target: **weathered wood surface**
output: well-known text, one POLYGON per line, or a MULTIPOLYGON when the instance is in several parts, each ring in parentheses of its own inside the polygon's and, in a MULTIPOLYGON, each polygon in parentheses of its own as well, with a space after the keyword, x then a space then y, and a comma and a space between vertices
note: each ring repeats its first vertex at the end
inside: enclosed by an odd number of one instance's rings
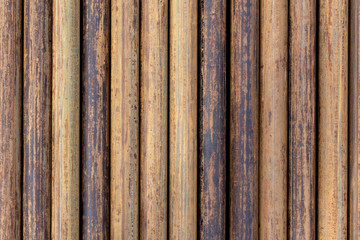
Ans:
POLYGON ((319 116, 318 163, 318 239, 346 239, 347 235, 347 208, 348 154, 348 41, 348 0, 336 0, 330 1, 324 0, 320 0, 319 5, 319 116))
POLYGON ((358 200, 359 202, 358 179, 359 181, 358 172, 359 138, 359 114, 359 89, 360 73, 359 68, 360 60, 359 58, 360 54, 359 21, 360 9, 358 0, 351 0, 349 3, 350 24, 349 35, 350 39, 349 52, 350 56, 349 57, 350 62, 349 67, 349 134, 349 203, 348 210, 349 208, 348 225, 348 239, 353 240, 358 239, 359 224, 358 220, 359 216, 358 200))
POLYGON ((168 0, 159 1, 145 0, 141 2, 141 53, 140 100, 141 108, 140 116, 141 120, 140 129, 140 239, 168 239, 167 233, 168 213, 167 215, 168 184, 167 180, 168 176, 168 98, 168 0))
POLYGON ((170 64, 170 99, 169 164, 169 192, 169 239, 196 239, 197 235, 197 50, 197 43, 198 5, 197 1, 189 0, 171 0, 170 3, 170 64))
POLYGON ((120 0, 118 1, 113 1, 111 7, 111 75, 111 185, 111 210, 110 214, 111 218, 111 239, 139 239, 139 166, 139 30, 139 20, 140 12, 138 0, 120 0))
POLYGON ((230 203, 229 210, 229 234, 230 239, 258 239, 258 212, 259 170, 259 78, 259 0, 231 0, 231 48, 230 61, 231 65, 230 88, 230 158, 229 173, 230 171, 229 188, 230 203))
POLYGON ((84 0, 83 5, 83 59, 82 102, 82 199, 81 205, 82 209, 82 239, 110 239, 110 210, 109 206, 110 202, 110 182, 109 149, 110 145, 109 138, 109 98, 110 92, 109 83, 110 61, 109 57, 110 49, 110 0, 84 0))
POLYGON ((80 222, 79 212, 80 196, 79 192, 80 156, 80 0, 53 0, 53 30, 52 91, 52 200, 52 239, 79 239, 79 228, 80 222))
POLYGON ((301 1, 291 0, 290 3, 289 50, 289 95, 290 102, 289 111, 289 164, 288 205, 289 239, 315 239, 316 232, 315 225, 316 223, 315 214, 316 198, 315 200, 316 186, 316 154, 315 150, 316 142, 316 107, 315 103, 316 91, 316 0, 307 0, 301 1))
POLYGON ((0 239, 21 239, 21 164, 22 150, 21 146, 22 142, 22 50, 22 0, 4 0, 0 2, 0 102, 0 179, 0 239))
POLYGON ((287 70, 288 66, 287 62, 288 52, 288 0, 282 0, 274 1, 272 0, 261 0, 261 16, 260 43, 261 47, 260 64, 260 107, 260 194, 260 212, 259 216, 260 226, 260 239, 286 239, 287 235, 287 147, 288 143, 287 126, 288 121, 287 100, 288 91, 287 70))
POLYGON ((199 236, 202 239, 225 239, 226 199, 226 95, 226 37, 225 33, 226 27, 226 1, 208 0, 202 0, 200 3, 200 40, 199 45, 201 53, 200 66, 199 116, 199 191, 198 195, 199 203, 199 214, 198 218, 199 236))

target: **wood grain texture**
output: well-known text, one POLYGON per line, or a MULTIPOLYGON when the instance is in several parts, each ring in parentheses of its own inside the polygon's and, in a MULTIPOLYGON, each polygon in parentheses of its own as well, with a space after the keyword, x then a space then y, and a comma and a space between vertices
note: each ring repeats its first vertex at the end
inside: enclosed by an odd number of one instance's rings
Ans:
POLYGON ((168 0, 157 1, 149 0, 143 0, 141 3, 141 53, 140 100, 141 108, 140 116, 141 120, 140 127, 140 239, 169 239, 167 236, 167 220, 168 178, 167 166, 168 160, 168 5, 168 0))
POLYGON ((111 218, 111 239, 138 239, 139 237, 139 171, 139 30, 139 0, 118 0, 112 2, 111 7, 111 73, 111 185, 111 210, 110 214, 111 218))
POLYGON ((169 164, 169 193, 169 239, 196 239, 197 235, 197 50, 197 41, 198 5, 197 1, 189 0, 170 0, 170 95, 170 99, 169 164))
POLYGON ((80 172, 80 0, 53 0, 53 38, 52 107, 52 222, 52 239, 79 239, 79 225, 80 221, 79 212, 79 203, 80 199, 79 188, 80 180, 79 176, 80 172))
POLYGON ((360 55, 359 20, 360 11, 359 4, 360 4, 359 0, 352 0, 349 2, 350 16, 350 24, 349 35, 350 39, 349 52, 349 61, 350 59, 349 70, 349 159, 349 200, 348 233, 348 239, 353 240, 358 239, 359 224, 358 219, 359 218, 358 213, 359 210, 358 205, 359 198, 358 183, 359 178, 358 173, 359 139, 358 140, 359 132, 359 122, 358 118, 359 110, 358 112, 359 104, 359 89, 360 73, 359 69, 360 59, 359 60, 360 55))
POLYGON ((110 93, 109 84, 109 70, 110 61, 109 57, 110 47, 110 0, 85 0, 83 3, 83 64, 82 69, 83 73, 82 90, 82 167, 82 200, 81 204, 82 210, 82 239, 110 239, 110 220, 109 203, 110 195, 110 182, 109 149, 110 145, 109 138, 109 97, 110 93))
POLYGON ((0 239, 12 239, 16 240, 21 238, 21 165, 22 119, 22 1, 18 0, 12 1, 8 0, 0 1, 0 114, 0 179, 0 239))
POLYGON ((231 65, 230 88, 230 162, 229 170, 230 172, 229 189, 230 202, 229 211, 229 235, 230 239, 258 239, 258 195, 259 187, 258 183, 259 175, 259 88, 259 0, 231 0, 231 46, 230 61, 231 65))
POLYGON ((287 126, 288 117, 287 112, 287 97, 288 83, 287 79, 288 35, 288 0, 282 0, 276 1, 270 0, 261 0, 260 6, 261 12, 260 46, 261 51, 260 60, 260 92, 261 96, 260 109, 260 116, 261 120, 260 127, 260 210, 259 216, 260 226, 260 239, 286 239, 287 235, 287 126))
POLYGON ((315 239, 316 230, 315 209, 316 201, 315 197, 316 189, 316 154, 315 150, 316 142, 316 118, 315 100, 316 92, 316 0, 307 0, 301 1, 291 0, 289 9, 290 13, 289 40, 289 58, 290 68, 289 77, 290 85, 289 139, 289 166, 288 205, 289 239, 315 239))
POLYGON ((226 37, 225 33, 226 27, 226 1, 202 0, 200 3, 200 44, 201 58, 199 102, 199 190, 198 200, 199 198, 199 214, 198 218, 199 234, 200 239, 225 239, 226 199, 226 91, 226 37))
POLYGON ((336 0, 328 1, 320 0, 319 4, 319 97, 319 119, 318 178, 318 239, 346 239, 347 235, 347 215, 348 147, 348 0, 336 0))
POLYGON ((51 90, 52 74, 51 53, 52 49, 51 40, 52 33, 51 14, 52 1, 48 0, 25 0, 24 5, 24 82, 23 90, 24 94, 23 102, 24 104, 23 120, 24 128, 23 134, 24 148, 24 167, 23 200, 23 239, 49 239, 51 230, 51 90))

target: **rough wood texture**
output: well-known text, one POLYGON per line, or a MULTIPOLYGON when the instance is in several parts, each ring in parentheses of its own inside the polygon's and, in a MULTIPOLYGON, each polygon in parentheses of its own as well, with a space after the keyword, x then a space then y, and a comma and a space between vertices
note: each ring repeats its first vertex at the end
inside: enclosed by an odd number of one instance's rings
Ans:
POLYGON ((359 138, 358 140, 359 132, 358 130, 359 126, 358 116, 359 100, 359 86, 360 76, 359 65, 360 63, 359 58, 360 54, 359 21, 360 10, 359 5, 359 0, 351 0, 349 8, 350 10, 350 25, 349 34, 350 40, 349 53, 350 67, 349 71, 350 76, 349 81, 349 152, 349 200, 348 239, 353 240, 358 240, 358 216, 358 202, 359 198, 358 193, 358 172, 359 138))
POLYGON ((109 204, 110 194, 109 141, 109 78, 110 10, 110 0, 84 0, 83 5, 83 70, 82 92, 83 96, 82 103, 82 189, 82 239, 110 239, 110 219, 109 204))
POLYGON ((79 203, 80 199, 79 195, 80 151, 80 0, 53 0, 53 56, 52 107, 52 223, 52 239, 79 239, 79 203))
POLYGON ((141 5, 141 84, 140 90, 141 112, 140 141, 140 239, 169 239, 167 236, 167 189, 168 185, 167 178, 168 174, 167 170, 168 154, 168 45, 168 0, 159 1, 147 0, 142 0, 141 5))
POLYGON ((315 196, 316 188, 316 155, 315 151, 316 137, 315 121, 316 113, 315 104, 316 88, 316 0, 306 0, 302 1, 290 0, 290 10, 289 42, 290 46, 289 55, 290 70, 289 77, 290 85, 289 142, 289 188, 288 201, 289 239, 315 239, 315 209, 316 201, 315 196))
POLYGON ((348 168, 348 104, 348 0, 320 0, 319 37, 319 117, 318 188, 318 239, 346 239, 347 235, 347 186, 348 176, 347 172, 348 168))
POLYGON ((259 0, 231 0, 231 46, 230 61, 231 63, 230 92, 230 164, 229 168, 230 174, 229 187, 230 202, 229 213, 229 235, 230 239, 258 239, 258 193, 259 187, 258 183, 259 147, 259 51, 259 0))
POLYGON ((197 23, 198 5, 197 1, 189 0, 170 0, 170 113, 169 170, 169 198, 169 239, 196 239, 197 235, 197 23))
POLYGON ((112 2, 111 9, 111 20, 112 24, 111 37, 111 185, 111 210, 110 214, 111 218, 111 239, 139 239, 139 218, 138 220, 139 197, 139 89, 139 0, 118 0, 112 2))
POLYGON ((51 13, 52 1, 48 0, 25 0, 24 5, 24 88, 24 107, 23 118, 24 130, 23 134, 24 148, 24 167, 23 200, 23 235, 24 239, 49 239, 51 230, 51 84, 52 80, 51 71, 52 66, 51 61, 51 38, 52 34, 51 13))
POLYGON ((260 114, 261 119, 260 130, 260 220, 260 239, 286 239, 287 235, 287 127, 288 118, 287 111, 287 92, 288 88, 287 75, 287 61, 288 51, 287 47, 288 29, 288 0, 282 0, 275 1, 271 0, 261 0, 261 20, 260 41, 261 48, 260 62, 260 89, 261 93, 260 114))
POLYGON ((225 33, 226 25, 226 1, 210 0, 200 0, 200 29, 200 44, 201 58, 199 102, 199 184, 199 214, 198 218, 199 234, 200 239, 225 239, 226 191, 226 103, 226 37, 225 33))
POLYGON ((4 0, 0 2, 0 101, 0 191, 0 239, 21 239, 21 149, 22 131, 21 127, 22 115, 22 24, 22 0, 4 0))

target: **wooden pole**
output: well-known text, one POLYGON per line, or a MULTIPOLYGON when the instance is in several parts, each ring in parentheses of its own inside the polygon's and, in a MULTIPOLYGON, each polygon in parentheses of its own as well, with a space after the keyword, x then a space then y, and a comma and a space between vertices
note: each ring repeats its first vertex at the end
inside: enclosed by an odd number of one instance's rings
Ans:
POLYGON ((319 126, 318 191, 318 239, 346 239, 347 235, 347 207, 348 155, 348 67, 348 0, 334 0, 332 1, 320 0, 319 33, 319 126))
POLYGON ((49 239, 51 230, 51 87, 52 77, 51 73, 52 65, 51 53, 52 49, 51 42, 52 31, 51 16, 52 1, 48 0, 25 0, 24 5, 24 87, 24 96, 23 100, 24 106, 23 118, 24 130, 23 134, 24 148, 24 162, 23 205, 23 239, 49 239))
POLYGON ((141 106, 140 143, 140 239, 169 239, 167 236, 167 190, 168 184, 167 180, 168 176, 167 168, 168 156, 168 47, 168 0, 159 1, 145 0, 141 2, 141 57, 140 102, 141 106))
POLYGON ((1 148, 0 160, 0 239, 21 239, 21 163, 22 117, 22 20, 22 0, 13 1, 5 0, 0 2, 0 106, 0 150, 1 148))
POLYGON ((229 187, 230 185, 229 230, 230 239, 258 239, 258 209, 259 173, 258 169, 259 161, 259 72, 259 0, 231 0, 231 47, 230 60, 231 64, 230 93, 230 164, 229 168, 230 174, 229 187))
POLYGON ((82 90, 83 97, 82 102, 82 204, 82 239, 108 239, 110 236, 110 219, 109 204, 110 194, 109 141, 109 78, 110 10, 110 0, 85 0, 83 3, 83 64, 82 69, 83 73, 82 90))
POLYGON ((315 121, 316 113, 315 103, 316 91, 316 0, 306 0, 302 1, 290 0, 290 12, 289 41, 290 45, 289 54, 290 71, 289 73, 290 89, 289 138, 289 190, 288 199, 289 235, 290 239, 315 239, 316 233, 315 225, 316 221, 315 216, 315 209, 316 201, 315 196, 316 188, 316 155, 315 151, 316 137, 315 121))
POLYGON ((111 7, 111 23, 112 28, 111 33, 111 185, 111 209, 110 213, 111 219, 111 239, 139 239, 139 221, 138 217, 139 211, 139 119, 139 13, 139 1, 120 0, 118 1, 113 1, 111 7))
POLYGON ((169 220, 169 239, 196 239, 197 235, 197 22, 198 5, 196 0, 171 0, 170 3, 170 132, 169 150, 170 158, 170 178, 169 189, 170 193, 169 220))
POLYGON ((226 37, 225 33, 226 27, 226 1, 202 0, 200 3, 200 44, 201 58, 199 102, 199 199, 199 214, 198 218, 200 239, 225 239, 226 199, 226 95, 226 37))
POLYGON ((54 0, 53 5, 53 77, 52 85, 53 87, 52 104, 52 133, 53 135, 52 144, 52 239, 79 239, 79 206, 80 196, 79 192, 80 156, 80 1, 66 0, 54 0))
POLYGON ((260 115, 261 119, 260 130, 260 220, 260 239, 286 239, 287 235, 287 126, 288 117, 287 112, 287 96, 288 84, 287 80, 288 34, 288 0, 282 0, 274 1, 272 0, 261 0, 261 18, 260 43, 261 47, 260 64, 260 78, 261 104, 260 115))

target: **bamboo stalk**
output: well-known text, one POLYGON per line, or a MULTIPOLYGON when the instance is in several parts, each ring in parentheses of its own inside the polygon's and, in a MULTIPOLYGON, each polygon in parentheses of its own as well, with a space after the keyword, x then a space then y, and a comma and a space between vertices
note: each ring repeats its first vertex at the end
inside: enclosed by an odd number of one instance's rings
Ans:
POLYGON ((127 0, 112 1, 111 10, 111 20, 112 24, 111 37, 111 143, 111 222, 111 239, 139 239, 139 221, 138 217, 139 199, 139 120, 139 18, 139 1, 127 0))
POLYGON ((53 3, 53 79, 52 84, 53 88, 52 103, 52 132, 53 136, 52 151, 52 239, 79 239, 79 200, 80 146, 80 1, 66 0, 55 0, 53 3))
POLYGON ((25 0, 24 5, 24 96, 24 117, 23 121, 24 127, 24 169, 23 200, 23 235, 24 239, 49 239, 51 230, 51 78, 51 33, 51 12, 52 2, 48 0, 25 0))
POLYGON ((230 90, 230 164, 230 192, 229 225, 230 223, 229 233, 230 239, 258 239, 258 193, 259 187, 258 183, 259 171, 259 95, 259 4, 259 0, 231 0, 231 51, 230 55, 231 67, 230 90))
POLYGON ((199 112, 199 175, 199 205, 199 214, 198 218, 200 239, 225 239, 226 189, 226 101, 226 37, 225 33, 226 25, 226 1, 200 0, 201 28, 200 35, 201 67, 200 71, 199 112))
POLYGON ((0 160, 0 239, 21 239, 21 142, 22 138, 21 135, 22 131, 21 127, 22 115, 22 22, 22 0, 12 1, 6 0, 0 2, 0 104, 0 150, 1 148, 0 160))
POLYGON ((346 239, 347 235, 347 196, 348 144, 348 78, 348 48, 348 1, 340 0, 326 1, 320 0, 319 45, 319 134, 318 195, 318 239, 346 239))
POLYGON ((197 1, 187 0, 171 0, 170 3, 170 129, 169 133, 170 140, 169 145, 170 162, 169 174, 170 178, 169 189, 170 193, 169 220, 169 239, 196 239, 197 235, 197 126, 197 19, 197 1))
POLYGON ((260 89, 261 93, 260 114, 261 119, 260 130, 260 220, 260 239, 286 239, 287 235, 287 122, 288 118, 287 113, 287 59, 288 53, 287 44, 288 28, 287 24, 288 20, 288 0, 282 0, 276 1, 270 0, 261 0, 261 19, 260 42, 261 47, 260 64, 260 89))
POLYGON ((82 103, 82 165, 82 239, 106 239, 110 238, 110 218, 109 205, 110 191, 109 144, 109 70, 110 18, 110 0, 84 0, 83 5, 83 72, 82 91, 83 96, 82 103))
POLYGON ((316 0, 306 0, 302 1, 290 0, 290 20, 289 35, 290 49, 289 53, 290 71, 289 75, 290 87, 289 146, 289 200, 288 198, 289 235, 290 239, 315 239, 315 201, 316 171, 315 166, 316 162, 315 143, 316 139, 315 130, 315 117, 316 111, 315 107, 316 83, 316 0))
POLYGON ((140 143, 140 239, 168 239, 167 234, 167 188, 168 184, 167 180, 168 142, 168 78, 168 0, 159 1, 145 0, 141 2, 141 57, 140 102, 141 106, 140 143))

